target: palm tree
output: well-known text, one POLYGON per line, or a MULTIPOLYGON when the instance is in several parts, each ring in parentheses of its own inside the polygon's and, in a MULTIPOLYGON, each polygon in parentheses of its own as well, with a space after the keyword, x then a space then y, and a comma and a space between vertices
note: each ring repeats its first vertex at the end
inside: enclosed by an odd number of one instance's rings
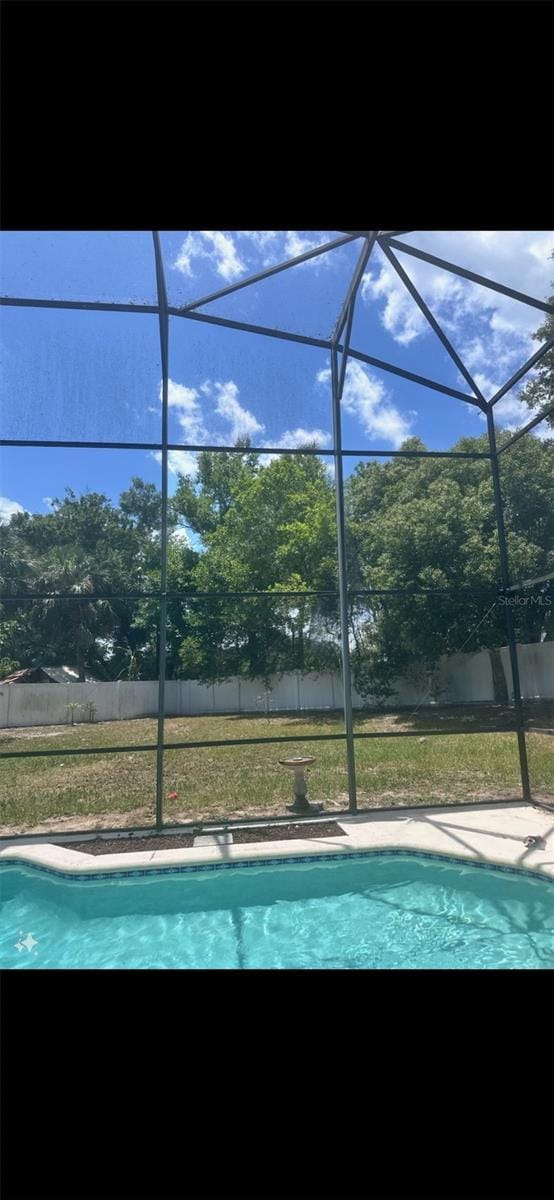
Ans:
POLYGON ((10 523, 0 524, 0 592, 4 594, 25 594, 31 587, 33 578, 36 573, 36 565, 33 558, 31 549, 25 536, 24 527, 12 519, 10 523))
POLYGON ((37 590, 54 593, 71 594, 79 599, 60 600, 55 594, 46 600, 39 602, 41 607, 40 618, 43 623, 45 633, 57 643, 58 651, 72 651, 78 671, 79 681, 85 682, 86 659, 98 638, 109 634, 117 621, 117 617, 108 599, 94 600, 90 598, 106 590, 111 581, 109 571, 92 558, 68 554, 56 548, 50 552, 47 562, 43 563, 37 581, 37 590))

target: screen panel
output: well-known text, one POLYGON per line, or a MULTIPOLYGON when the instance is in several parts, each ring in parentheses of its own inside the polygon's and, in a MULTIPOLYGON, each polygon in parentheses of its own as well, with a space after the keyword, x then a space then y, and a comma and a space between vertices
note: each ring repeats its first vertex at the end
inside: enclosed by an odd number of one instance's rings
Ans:
POLYGON ((157 297, 152 231, 57 231, 4 231, 0 237, 0 262, 1 294, 5 296, 54 300, 89 301, 156 304, 157 297))
POLYGON ((208 596, 168 601, 168 637, 165 742, 263 738, 335 731, 342 703, 338 609, 336 594, 273 594, 266 596, 235 595, 228 598, 208 596))
MULTIPOLYGON (((130 451, 51 447, 5 447, 0 447, 0 471, 4 495, 0 502, 0 597, 35 594, 130 595, 134 593, 155 592, 160 588, 161 469, 154 453, 142 449, 130 451)), ((178 540, 177 523, 170 524, 170 541, 178 540)))
POLYGON ((522 790, 516 734, 507 732, 494 733, 436 736, 421 734, 417 737, 370 739, 356 738, 356 767, 359 809, 364 810, 379 807, 442 806, 465 803, 492 803, 522 799, 522 790))
POLYGON ((271 745, 219 747, 167 750, 164 756, 164 813, 166 824, 179 823, 236 820, 248 818, 288 816, 288 805, 294 804, 293 771, 278 760, 305 755, 315 760, 308 765, 307 786, 308 802, 322 805, 323 814, 348 807, 346 752, 344 739, 312 742, 309 735, 301 741, 271 745))
POLYGON ((173 316, 170 320, 169 442, 183 445, 234 445, 246 440, 252 447, 291 448, 314 446, 322 450, 332 449, 332 417, 330 388, 324 377, 328 357, 323 349, 173 316))
POLYGON ((161 361, 158 317, 154 314, 11 307, 2 307, 0 314, 3 392, 2 409, 2 437, 13 439, 105 442, 109 441, 158 443, 161 439, 161 361))
POLYGON ((156 778, 154 753, 132 750, 115 754, 58 754, 51 756, 0 758, 0 828, 2 835, 52 833, 149 826, 154 824, 156 778))
POLYGON ((202 305, 198 312, 319 338, 329 338, 337 320, 362 248, 362 239, 344 242, 344 235, 331 231, 183 231, 161 234, 170 306, 181 306, 197 302, 293 258, 337 240, 343 240, 342 245, 202 305))

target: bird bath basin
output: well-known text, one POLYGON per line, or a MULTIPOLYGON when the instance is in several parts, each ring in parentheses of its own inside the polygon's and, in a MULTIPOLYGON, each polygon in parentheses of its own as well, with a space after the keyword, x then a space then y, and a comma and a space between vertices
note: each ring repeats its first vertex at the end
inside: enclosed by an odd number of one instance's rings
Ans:
POLYGON ((299 756, 280 759, 279 764, 287 767, 294 772, 293 785, 294 803, 287 806, 288 811, 297 814, 305 814, 322 811, 322 805, 309 803, 307 799, 307 782, 305 774, 305 769, 316 760, 311 756, 299 756))

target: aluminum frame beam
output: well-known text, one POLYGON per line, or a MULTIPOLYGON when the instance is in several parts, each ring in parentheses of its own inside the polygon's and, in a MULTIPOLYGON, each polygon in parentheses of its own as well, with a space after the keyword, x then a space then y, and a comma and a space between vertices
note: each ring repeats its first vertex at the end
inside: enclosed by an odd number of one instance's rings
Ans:
POLYGON ((341 452, 342 439, 341 402, 337 350, 334 346, 331 352, 331 383, 335 453, 335 486, 339 587, 339 599, 344 715, 346 735, 349 806, 350 812, 355 813, 357 809, 356 768, 353 735, 352 688, 351 682, 348 607, 348 583, 347 578, 343 460, 341 452))
POLYGON ((542 576, 518 582, 503 590, 510 593, 518 591, 528 587, 532 587, 551 580, 554 579, 554 572, 550 572, 542 576))
POLYGON ((348 320, 351 329, 355 301, 357 292, 366 266, 376 241, 376 231, 372 231, 359 257, 331 337, 332 344, 336 345, 348 320))
MULTIPOLYGON (((56 440, 0 439, 0 447, 47 449, 51 448, 117 450, 162 450, 162 443, 90 442, 83 442, 56 440)), ((168 443, 168 450, 219 453, 246 453, 282 455, 313 455, 321 457, 334 457, 334 450, 309 447, 253 447, 176 443, 168 443)), ((342 449, 342 457, 388 457, 427 458, 446 457, 458 459, 469 459, 490 458, 490 453, 485 451, 459 451, 437 450, 431 451, 373 450, 361 449, 342 449)), ((359 357, 356 352, 349 350, 350 357, 359 357)))
POLYGON ((167 605, 168 514, 168 450, 169 322, 163 260, 159 231, 153 231, 154 249, 158 295, 162 376, 162 427, 161 500, 159 630, 158 653, 158 713, 157 736, 156 799, 156 828, 160 831, 163 827, 163 753, 165 705, 167 605))
MULTIPOLYGON (((294 597, 301 596, 335 598, 339 597, 339 590, 323 590, 278 591, 201 592, 169 591, 165 593, 168 600, 185 600, 190 601, 212 599, 267 598, 278 600, 284 597, 294 597)), ((457 596, 484 595, 489 596, 497 593, 497 588, 493 585, 487 588, 456 588, 423 588, 417 587, 397 589, 361 588, 348 588, 348 596, 413 596, 452 595, 457 596)), ((25 603, 39 601, 83 601, 83 593, 59 593, 32 593, 6 594, 1 597, 3 603, 25 603)), ((129 600, 160 599, 160 591, 144 591, 146 592, 110 593, 86 593, 86 600, 91 602, 103 600, 129 600)))
MULTIPOLYGON (((501 454, 508 449, 529 431, 549 416, 554 414, 554 404, 540 412, 521 429, 516 432, 509 441, 498 450, 498 454, 501 454)), ((551 435, 554 439, 554 428, 551 435)))
MULTIPOLYGON (((349 356, 385 371, 401 377, 418 384, 481 408, 483 407, 475 396, 469 395, 451 387, 437 382, 398 366, 391 364, 350 347, 348 351, 349 356)), ((336 348, 340 351, 345 348, 339 343, 336 348)))
POLYGON ((356 235, 347 235, 317 247, 236 282, 196 300, 179 307, 179 311, 184 312, 192 310, 234 293, 248 286, 262 281, 290 268, 303 263, 323 254, 350 243, 356 239, 356 235))
POLYGON ((469 385, 483 411, 486 411, 487 403, 485 398, 439 324, 433 315, 410 278, 391 250, 389 243, 384 242, 381 247, 385 255, 402 281, 415 302, 438 337, 452 360, 469 385))
MULTIPOLYGON (((531 795, 524 728, 524 722, 518 662, 517 645, 511 608, 506 604, 505 613, 512 678, 512 684, 522 787, 524 801, 531 802, 531 795)), ((489 407, 487 413, 487 425, 491 454, 491 465, 502 583, 504 590, 510 589, 509 565, 498 460, 493 412, 489 407)))
POLYGON ((554 345, 554 337, 547 340, 531 358, 496 392, 488 403, 491 408, 526 374, 533 368, 536 364, 554 345))

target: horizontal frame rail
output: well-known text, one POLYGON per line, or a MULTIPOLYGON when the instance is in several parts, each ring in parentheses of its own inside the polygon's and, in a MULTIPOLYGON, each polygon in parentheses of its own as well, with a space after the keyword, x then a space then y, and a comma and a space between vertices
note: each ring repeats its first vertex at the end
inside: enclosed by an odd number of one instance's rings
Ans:
MULTIPOLYGON (((122 600, 166 599, 207 600, 230 599, 243 597, 280 599, 286 597, 335 597, 339 595, 338 589, 316 589, 310 590, 213 592, 161 591, 116 593, 25 593, 0 595, 0 602, 6 603, 59 600, 94 601, 115 599, 122 600)), ((348 588, 348 596, 444 596, 480 596, 503 595, 506 589, 498 584, 492 584, 488 587, 441 588, 429 589, 415 587, 399 589, 348 588)))
MULTIPOLYGON (((276 745, 294 742, 346 741, 346 732, 333 734, 279 735, 268 737, 236 739, 219 739, 163 743, 163 753, 176 750, 199 749, 218 747, 234 747, 258 745, 276 745)), ((508 724, 495 726, 479 726, 469 729, 465 727, 456 727, 448 729, 431 729, 421 726, 413 730, 353 732, 354 739, 383 739, 428 736, 471 736, 477 734, 510 733, 516 731, 516 727, 508 724)), ((0 759, 13 759, 61 757, 106 754, 145 752, 156 753, 157 743, 110 747, 82 747, 27 751, 0 751, 0 759)), ((274 717, 292 712, 298 717, 298 710, 282 710, 282 714, 274 713, 274 717)), ((206 714, 182 714, 186 717, 193 715, 201 717, 206 714)), ((246 719, 251 714, 230 714, 243 715, 246 719)), ((318 710, 318 715, 326 711, 318 710)))
MULTIPOLYGON (((307 455, 323 457, 334 457, 336 453, 333 448, 295 447, 277 447, 255 446, 245 447, 221 444, 191 444, 170 442, 167 446, 168 450, 196 453, 231 453, 242 454, 307 455)), ((138 442, 108 442, 43 439, 18 439, 0 438, 0 446, 11 447, 46 449, 55 448, 112 450, 161 451, 162 447, 161 443, 138 442)), ((435 458, 478 459, 490 459, 490 451, 462 451, 432 450, 428 451, 376 450, 365 449, 342 449, 340 453, 345 457, 435 458)), ((355 356, 354 352, 350 350, 349 355, 355 356)))
POLYGON ((522 581, 511 585, 503 589, 504 594, 521 590, 528 587, 532 587, 554 579, 554 572, 550 572, 550 573, 534 578, 522 581))

